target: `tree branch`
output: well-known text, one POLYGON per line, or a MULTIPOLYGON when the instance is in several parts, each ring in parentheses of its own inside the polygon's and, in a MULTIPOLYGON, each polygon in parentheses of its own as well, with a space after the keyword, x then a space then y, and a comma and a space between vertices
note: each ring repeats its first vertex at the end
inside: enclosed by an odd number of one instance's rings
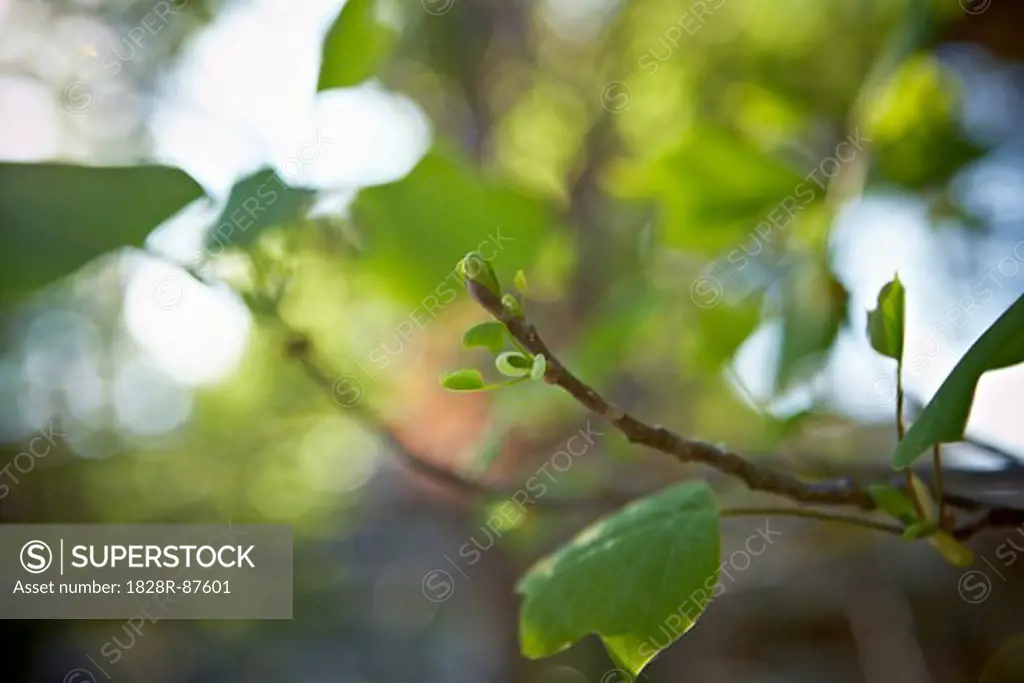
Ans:
MULTIPOLYGON (((524 318, 518 317, 504 307, 499 296, 470 278, 465 284, 473 298, 508 329, 509 333, 533 354, 543 354, 546 360, 545 381, 558 386, 574 397, 580 404, 609 421, 631 442, 668 454, 685 463, 699 462, 741 480, 751 489, 779 495, 804 504, 853 506, 866 511, 876 510, 876 506, 866 487, 847 478, 820 482, 803 481, 788 474, 754 464, 740 455, 701 441, 688 439, 664 427, 648 425, 610 402, 566 368, 540 336, 535 327, 524 318)), ((1024 510, 1006 507, 995 507, 961 496, 946 496, 946 503, 960 508, 985 513, 978 519, 954 531, 958 538, 965 539, 987 527, 1024 525, 1024 510)))

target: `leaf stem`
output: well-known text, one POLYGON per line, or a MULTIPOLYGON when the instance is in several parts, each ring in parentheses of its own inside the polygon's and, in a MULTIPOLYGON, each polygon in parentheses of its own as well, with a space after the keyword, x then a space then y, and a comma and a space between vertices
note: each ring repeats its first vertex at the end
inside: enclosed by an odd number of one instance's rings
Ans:
POLYGON ((819 521, 832 522, 867 528, 901 536, 904 530, 898 526, 863 518, 805 508, 789 507, 742 507, 740 508, 726 508, 719 511, 721 517, 757 516, 764 515, 794 516, 814 519, 819 521))
POLYGON ((935 473, 935 481, 936 495, 938 507, 938 517, 940 528, 945 529, 945 507, 943 491, 943 477, 942 466, 941 443, 935 443, 933 449, 933 466, 935 473))
POLYGON ((506 328, 505 331, 507 335, 517 349, 522 353, 529 358, 533 358, 534 354, 530 351, 513 335, 506 328))
POLYGON ((904 437, 905 431, 903 420, 903 406, 904 400, 902 378, 902 361, 898 359, 897 365, 896 422, 898 441, 902 441, 904 437))
MULTIPOLYGON (((902 359, 897 359, 896 415, 896 422, 898 441, 902 443, 905 433, 905 429, 903 421, 903 411, 904 397, 902 377, 902 359)), ((925 515, 924 508, 917 495, 916 489, 913 484, 913 476, 910 468, 904 468, 905 483, 907 490, 907 494, 912 502, 919 519, 924 519, 925 515)))

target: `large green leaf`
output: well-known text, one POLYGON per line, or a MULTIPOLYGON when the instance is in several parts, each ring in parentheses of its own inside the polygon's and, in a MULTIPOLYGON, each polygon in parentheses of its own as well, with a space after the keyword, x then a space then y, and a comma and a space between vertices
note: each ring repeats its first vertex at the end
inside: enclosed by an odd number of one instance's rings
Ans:
POLYGON ((520 615, 520 636, 522 652, 530 659, 556 654, 590 633, 598 633, 613 659, 636 675, 660 651, 688 630, 714 595, 719 569, 720 542, 717 511, 712 492, 704 482, 689 482, 666 490, 632 504, 613 515, 591 525, 553 555, 540 561, 522 578, 516 589, 525 596, 520 615))
POLYGON ((204 193, 198 183, 180 169, 153 165, 129 167, 91 167, 51 163, 29 164, 0 162, 0 288, 6 294, 18 294, 38 288, 75 271, 99 255, 124 246, 142 246, 145 238, 158 225, 204 193))
POLYGON ((867 330, 872 347, 880 353, 901 362, 903 353, 905 306, 905 290, 897 275, 894 279, 882 287, 878 295, 877 308, 867 313, 867 330))
POLYGON ((376 275, 385 274, 384 283, 395 295, 420 305, 429 297, 427 304, 434 310, 451 302, 465 288, 455 267, 470 251, 477 251, 508 283, 516 268, 529 264, 543 236, 555 231, 554 215, 544 202, 520 190, 488 178, 450 152, 435 149, 426 155, 408 176, 394 183, 362 190, 351 206, 352 221, 361 232, 364 262, 376 275))
POLYGON ((262 231, 275 226, 284 224, 303 218, 316 192, 310 189, 292 187, 286 184, 274 170, 267 168, 258 171, 240 180, 232 187, 227 204, 213 228, 206 234, 206 248, 217 251, 228 246, 247 246, 252 244, 262 231))
POLYGON ((892 457, 893 466, 898 469, 907 468, 924 452, 937 443, 955 442, 963 437, 978 381, 984 372, 1024 362, 1024 296, 1020 296, 1016 302, 995 321, 970 348, 948 376, 897 447, 892 457))
POLYGON ((377 2, 373 0, 348 0, 329 30, 323 43, 321 67, 316 91, 355 85, 374 75, 380 62, 388 53, 394 41, 394 31, 377 21, 377 2))

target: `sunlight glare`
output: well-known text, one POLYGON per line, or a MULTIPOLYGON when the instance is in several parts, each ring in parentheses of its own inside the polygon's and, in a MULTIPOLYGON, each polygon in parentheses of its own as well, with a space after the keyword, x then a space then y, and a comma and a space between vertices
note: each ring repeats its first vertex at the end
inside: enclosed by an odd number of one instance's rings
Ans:
POLYGON ((215 383, 233 371, 239 363, 246 348, 251 328, 251 319, 247 308, 230 292, 199 283, 182 270, 161 261, 146 258, 140 261, 131 275, 125 292, 124 313, 126 327, 142 348, 151 355, 155 363, 177 381, 187 385, 205 385, 215 383))

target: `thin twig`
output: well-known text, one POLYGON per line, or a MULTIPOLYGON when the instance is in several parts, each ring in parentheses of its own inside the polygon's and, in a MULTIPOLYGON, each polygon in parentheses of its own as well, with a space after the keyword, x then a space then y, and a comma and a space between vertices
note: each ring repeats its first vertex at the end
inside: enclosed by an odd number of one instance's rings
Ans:
MULTIPOLYGON (((525 319, 505 309, 497 295, 473 280, 466 283, 472 297, 494 317, 505 325, 509 332, 534 354, 543 354, 547 361, 545 381, 560 387, 574 397, 580 404, 613 424, 629 442, 645 446, 672 456, 684 463, 698 462, 740 479, 751 489, 783 496, 804 504, 851 506, 870 511, 877 507, 865 486, 848 479, 817 482, 803 481, 788 474, 759 466, 734 453, 705 442, 688 439, 664 427, 648 425, 610 402, 566 368, 539 335, 535 327, 525 319)), ((967 538, 983 528, 995 526, 1013 526, 1024 522, 1024 510, 1005 507, 995 507, 961 496, 947 496, 947 502, 967 510, 984 512, 983 517, 954 532, 959 539, 967 538)))
POLYGON ((759 516, 792 516, 815 519, 821 521, 832 522, 872 529, 896 535, 902 535, 904 529, 896 525, 867 519, 806 508, 792 507, 742 507, 740 508, 724 508, 719 511, 720 517, 759 516))
MULTIPOLYGON (((751 488, 788 496, 800 502, 824 498, 824 503, 853 505, 869 510, 875 507, 866 490, 847 480, 838 480, 825 485, 800 482, 786 475, 768 470, 761 471, 737 455, 723 452, 708 444, 687 440, 666 430, 643 425, 606 401, 595 391, 573 376, 555 357, 530 324, 509 314, 493 294, 469 283, 474 298, 506 327, 513 339, 536 353, 544 353, 547 361, 546 381, 561 386, 586 407, 610 420, 629 438, 619 420, 633 429, 638 425, 658 436, 651 447, 681 459, 702 461, 726 474, 740 477, 751 488), (667 449, 660 443, 663 436, 671 439, 674 448, 667 449)), ((461 474, 417 457, 384 425, 369 410, 345 408, 390 444, 395 453, 411 468, 440 483, 471 494, 494 496, 511 496, 520 489, 503 488, 461 474)), ((1024 511, 1007 507, 992 507, 965 496, 950 494, 942 496, 940 500, 964 510, 984 513, 975 520, 951 532, 958 540, 966 540, 986 528, 1024 525, 1024 511)), ((280 317, 275 306, 269 306, 270 317, 290 338, 290 354, 300 362, 310 380, 334 399, 335 383, 340 376, 315 359, 315 354, 307 338, 294 330, 280 317)), ((538 502, 542 507, 575 508, 614 501, 596 501, 592 498, 550 498, 538 502)), ((206 280, 197 270, 188 270, 200 282, 206 280)), ((941 478, 941 468, 937 468, 936 476, 941 478)), ((630 438, 633 442, 644 443, 638 439, 630 438)))

